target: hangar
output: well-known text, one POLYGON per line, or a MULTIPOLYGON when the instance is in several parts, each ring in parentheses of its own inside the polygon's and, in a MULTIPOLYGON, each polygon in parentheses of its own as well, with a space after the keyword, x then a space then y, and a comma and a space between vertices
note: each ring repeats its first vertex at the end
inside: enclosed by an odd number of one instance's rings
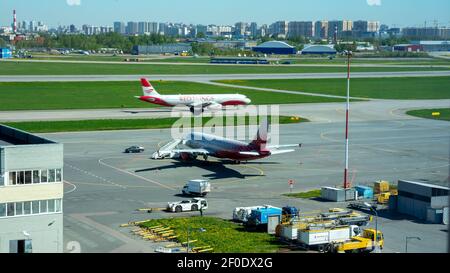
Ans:
POLYGON ((338 52, 334 49, 334 46, 332 45, 305 45, 305 47, 301 52, 302 55, 334 55, 338 52))
POLYGON ((296 54, 297 52, 296 48, 284 42, 278 41, 269 41, 252 48, 253 51, 265 54, 272 54, 287 55, 296 54))
POLYGON ((422 182, 402 180, 398 180, 398 196, 393 197, 390 201, 390 208, 402 214, 406 214, 431 223, 442 223, 448 221, 446 218, 448 209, 448 200, 449 188, 447 187, 422 182))

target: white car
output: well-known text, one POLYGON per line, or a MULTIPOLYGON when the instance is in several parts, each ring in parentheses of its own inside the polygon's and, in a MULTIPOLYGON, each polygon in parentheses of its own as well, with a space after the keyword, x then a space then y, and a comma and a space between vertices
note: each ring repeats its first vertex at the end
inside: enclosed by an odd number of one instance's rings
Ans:
POLYGON ((206 199, 198 198, 194 198, 190 200, 185 200, 177 202, 169 202, 167 206, 167 211, 172 212, 177 212, 177 213, 189 211, 197 211, 201 209, 205 210, 206 209, 208 208, 208 204, 206 199))

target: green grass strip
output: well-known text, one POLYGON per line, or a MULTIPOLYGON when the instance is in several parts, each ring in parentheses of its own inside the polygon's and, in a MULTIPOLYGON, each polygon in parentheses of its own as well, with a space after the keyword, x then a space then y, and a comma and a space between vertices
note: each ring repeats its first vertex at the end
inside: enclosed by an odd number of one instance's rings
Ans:
MULTIPOLYGON (((351 96, 355 97, 385 99, 450 99, 450 77, 406 77, 402 78, 356 78, 351 80, 351 96)), ((346 79, 289 79, 287 80, 224 80, 218 82, 229 84, 244 86, 275 89, 282 90, 299 91, 318 94, 322 94, 346 96, 346 79)))
POLYGON ((295 193, 283 194, 283 196, 294 198, 297 198, 308 199, 321 197, 321 191, 320 189, 318 190, 314 190, 306 192, 295 193))
MULTIPOLYGON (((63 63, 41 62, 29 62, 18 61, 14 62, 0 62, 0 75, 153 75, 179 75, 202 74, 255 74, 278 73, 346 73, 346 67, 306 67, 265 65, 255 66, 229 65, 218 66, 202 65, 191 65, 187 64, 183 65, 159 64, 113 64, 91 63, 63 63)), ((388 68, 384 67, 354 67, 351 71, 358 72, 390 72, 413 71, 445 71, 450 70, 450 68, 436 67, 430 68, 392 67, 388 68)))
MULTIPOLYGON (((181 119, 175 118, 160 118, 158 119, 119 119, 97 120, 86 120, 64 121, 53 121, 9 122, 4 123, 5 125, 33 133, 43 133, 66 132, 93 131, 116 130, 156 129, 163 129, 170 128, 181 119)), ((293 117, 283 116, 279 116, 279 124, 290 124, 303 122, 307 122, 309 120, 303 118, 297 119, 293 117)), ((251 119, 247 116, 243 125, 252 125, 256 124, 256 119, 251 119)), ((212 117, 204 117, 202 120, 202 124, 212 125, 212 117)), ((224 117, 223 121, 217 120, 218 127, 222 121, 222 124, 226 124, 224 117)), ((195 124, 193 120, 185 119, 185 121, 195 124)), ((234 124, 237 124, 237 120, 235 117, 234 124)))
MULTIPOLYGON (((137 77, 136 81, 105 82, 6 82, 0 83, 0 111, 19 110, 54 110, 77 109, 102 109, 125 108, 153 108, 158 106, 135 99, 135 96, 143 96, 141 85, 137 77)), ((211 85, 191 82, 167 81, 152 81, 152 83, 159 93, 163 95, 194 94, 240 94, 245 95, 251 99, 253 105, 285 104, 292 103, 310 103, 333 102, 343 102, 343 99, 328 98, 289 94, 268 92, 211 85)))
POLYGON ((152 227, 160 225, 172 227, 176 235, 180 237, 176 238, 180 242, 186 242, 187 238, 188 226, 190 230, 189 240, 197 240, 197 242, 191 244, 190 247, 200 247, 209 246, 216 253, 273 253, 280 249, 282 245, 275 237, 266 233, 258 232, 248 232, 240 225, 221 219, 209 217, 193 217, 189 218, 178 218, 151 220, 140 225, 142 227, 152 227), (205 231, 199 232, 200 228, 205 231))
POLYGON ((416 110, 408 111, 407 114, 410 115, 418 117, 436 120, 439 120, 450 121, 450 108, 442 108, 440 109, 430 109, 416 110), (439 113, 439 115, 433 115, 433 113, 439 113))

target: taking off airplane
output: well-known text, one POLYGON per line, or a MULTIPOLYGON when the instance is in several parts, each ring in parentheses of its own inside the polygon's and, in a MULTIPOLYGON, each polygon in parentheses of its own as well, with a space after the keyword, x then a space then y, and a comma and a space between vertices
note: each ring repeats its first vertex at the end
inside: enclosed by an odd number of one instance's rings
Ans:
POLYGON ((188 107, 192 113, 193 113, 200 109, 203 113, 206 108, 214 111, 221 110, 223 106, 235 105, 233 106, 242 105, 247 105, 251 103, 250 99, 243 95, 237 94, 207 94, 203 95, 199 94, 187 95, 160 95, 146 78, 142 78, 141 81, 144 95, 137 98, 145 102, 167 107, 173 107, 179 105, 184 105, 188 107))

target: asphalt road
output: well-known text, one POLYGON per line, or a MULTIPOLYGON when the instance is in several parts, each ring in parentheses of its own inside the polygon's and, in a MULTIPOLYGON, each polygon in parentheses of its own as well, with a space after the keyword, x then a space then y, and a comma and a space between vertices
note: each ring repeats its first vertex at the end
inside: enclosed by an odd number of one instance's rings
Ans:
MULTIPOLYGON (((148 130, 45 134, 44 136, 65 144, 65 164, 64 173, 66 182, 64 203, 65 213, 65 241, 79 241, 84 252, 146 252, 157 246, 130 235, 129 229, 119 228, 120 224, 130 221, 175 216, 161 212, 153 214, 137 213, 136 208, 153 207, 164 207, 166 202, 184 199, 177 195, 186 180, 198 178, 210 179, 214 190, 208 198, 210 209, 204 214, 229 219, 234 207, 241 206, 269 204, 277 206, 296 205, 303 213, 346 205, 309 200, 294 200, 285 198, 281 194, 289 192, 288 179, 296 180, 294 192, 341 184, 344 164, 344 131, 343 112, 334 108, 334 104, 320 106, 327 109, 321 112, 321 122, 315 122, 281 126, 280 135, 281 143, 303 143, 303 148, 296 152, 241 165, 236 165, 199 162, 185 165, 172 160, 154 161, 148 158, 156 149, 171 138, 170 130, 148 130), (123 149, 134 144, 144 145, 148 150, 143 154, 127 155, 122 153, 123 149)), ((355 104, 350 127, 350 176, 353 184, 367 184, 380 179, 395 181, 399 179, 427 179, 433 181, 444 181, 448 176, 450 131, 447 122, 421 119, 404 116, 402 110, 376 109, 361 105, 359 111, 355 104)), ((419 236, 423 240, 409 243, 409 252, 444 252, 446 248, 446 227, 442 225, 429 225, 408 218, 382 214, 379 220, 379 226, 385 234, 386 242, 385 252, 404 252, 404 236, 419 236)), ((300 113, 305 106, 297 106, 300 113)))
MULTIPOLYGON (((180 81, 197 81, 204 82, 216 80, 231 80, 264 79, 312 79, 335 78, 347 78, 345 73, 285 73, 275 74, 221 74, 165 75, 61 75, 32 75, 0 76, 0 82, 62 82, 95 81, 137 81, 140 77, 145 77, 151 80, 180 81)), ((356 72, 352 73, 352 78, 375 78, 398 77, 420 77, 443 76, 450 76, 450 71, 405 71, 401 72, 356 72)))

